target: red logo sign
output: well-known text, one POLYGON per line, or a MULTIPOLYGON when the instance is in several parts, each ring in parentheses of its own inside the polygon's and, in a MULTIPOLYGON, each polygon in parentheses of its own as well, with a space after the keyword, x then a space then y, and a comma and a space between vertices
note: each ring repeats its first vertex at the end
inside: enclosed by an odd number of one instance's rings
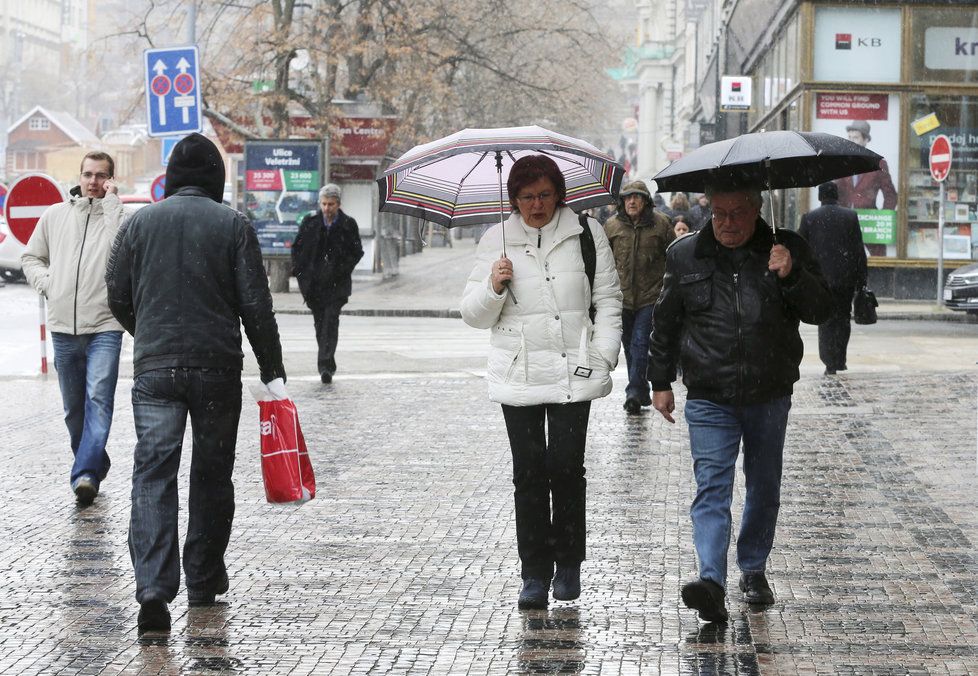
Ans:
POLYGON ((947 177, 950 170, 952 159, 952 147, 947 136, 942 134, 937 136, 933 141, 930 148, 929 157, 930 172, 934 180, 938 182, 943 182, 947 177))
POLYGON ((28 174, 17 179, 10 188, 4 206, 4 212, 11 234, 25 246, 28 242, 41 216, 48 207, 65 200, 65 196, 60 186, 51 178, 42 174, 28 174))
POLYGON ((852 42, 852 35, 847 33, 837 33, 835 37, 835 48, 838 50, 851 50, 852 42))

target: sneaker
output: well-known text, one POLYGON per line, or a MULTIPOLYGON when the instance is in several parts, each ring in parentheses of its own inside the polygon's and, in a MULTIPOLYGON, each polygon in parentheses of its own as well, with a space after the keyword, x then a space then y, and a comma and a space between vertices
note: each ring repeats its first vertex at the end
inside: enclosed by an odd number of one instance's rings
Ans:
POLYGON ((557 564, 555 576, 553 580, 553 597, 557 600, 567 601, 579 598, 581 592, 580 575, 580 564, 565 565, 557 564))
POLYGON ((633 415, 640 413, 641 409, 641 404, 637 399, 633 398, 627 398, 624 403, 623 408, 628 414, 633 415))
POLYGON ((836 375, 837 373, 837 369, 833 368, 829 368, 827 367, 824 372, 824 375, 836 375))
POLYGON ((745 573, 740 576, 739 587, 744 594, 744 599, 748 604, 770 605, 775 602, 775 598, 764 573, 745 573))
POLYGON ((97 483, 89 475, 83 475, 76 480, 72 488, 76 498, 77 504, 81 506, 87 506, 92 504, 99 491, 97 483))
POLYGON ((324 384, 330 384, 332 381, 332 374, 328 372, 326 372, 321 374, 321 382, 324 384))
POLYGON ((166 603, 161 600, 156 599, 152 599, 141 604, 137 622, 138 630, 138 634, 141 635, 146 632, 169 632, 171 627, 170 620, 170 615, 166 603))
POLYGON ((225 574, 221 583, 212 591, 198 590, 188 588, 187 592, 188 600, 188 606, 192 607, 213 605, 216 601, 216 596, 220 594, 225 594, 229 588, 229 580, 226 574, 225 574))
POLYGON ((550 584, 548 580, 533 578, 528 578, 523 581, 523 586, 518 599, 518 609, 546 609, 548 605, 548 599, 550 584))
POLYGON ((698 615, 701 620, 708 622, 727 622, 728 614, 724 604, 725 591, 719 584, 710 580, 698 579, 683 585, 681 592, 682 600, 687 607, 698 611, 698 615))

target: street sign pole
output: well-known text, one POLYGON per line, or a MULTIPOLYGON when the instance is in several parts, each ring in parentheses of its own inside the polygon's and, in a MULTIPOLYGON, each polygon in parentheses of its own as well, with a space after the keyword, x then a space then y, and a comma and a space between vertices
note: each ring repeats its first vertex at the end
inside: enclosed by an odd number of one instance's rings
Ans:
POLYGON ((944 240, 945 214, 945 181, 941 181, 939 192, 938 229, 938 258, 937 281, 937 303, 940 307, 943 303, 943 294, 944 276, 943 272, 944 264, 943 244, 944 240))
POLYGON ((944 276, 943 272, 944 252, 945 198, 945 182, 950 171, 953 155, 953 150, 949 138, 942 134, 935 137, 931 144, 929 152, 929 168, 932 178, 939 183, 939 197, 937 235, 937 262, 937 300, 938 308, 944 304, 944 276))

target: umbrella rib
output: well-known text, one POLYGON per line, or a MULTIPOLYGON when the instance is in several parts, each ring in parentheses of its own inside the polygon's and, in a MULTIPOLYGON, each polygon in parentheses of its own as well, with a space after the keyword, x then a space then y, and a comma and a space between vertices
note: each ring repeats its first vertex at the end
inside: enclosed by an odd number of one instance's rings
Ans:
POLYGON ((469 170, 458 182, 455 194, 453 213, 457 207, 460 195, 466 180, 476 169, 488 155, 490 151, 486 151, 480 155, 478 159, 469 170))

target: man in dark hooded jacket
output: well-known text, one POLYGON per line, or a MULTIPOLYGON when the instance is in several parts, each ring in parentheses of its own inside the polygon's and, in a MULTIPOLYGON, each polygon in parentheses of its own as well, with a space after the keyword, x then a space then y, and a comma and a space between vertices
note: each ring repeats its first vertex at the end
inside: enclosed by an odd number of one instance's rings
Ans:
POLYGON ((129 545, 135 572, 139 632, 170 630, 168 604, 176 597, 180 576, 177 476, 188 412, 192 421, 193 441, 189 493, 189 521, 182 559, 189 605, 206 605, 229 589, 224 559, 234 512, 232 472, 241 406, 243 354, 240 327, 242 323, 259 365, 262 381, 275 388, 285 380, 279 336, 257 236, 244 215, 222 204, 225 171, 218 147, 200 134, 192 134, 176 144, 166 172, 165 200, 136 212, 118 231, 106 274, 111 312, 134 338, 134 379, 132 397, 136 432, 129 545))

